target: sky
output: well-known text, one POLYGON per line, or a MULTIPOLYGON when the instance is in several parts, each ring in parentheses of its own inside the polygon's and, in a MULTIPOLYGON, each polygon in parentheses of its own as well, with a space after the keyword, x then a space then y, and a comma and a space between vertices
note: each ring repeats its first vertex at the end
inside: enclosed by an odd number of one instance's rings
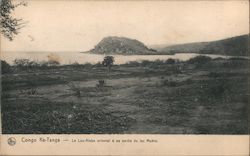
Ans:
POLYGON ((20 34, 15 37, 14 41, 9 41, 1 35, 1 51, 8 51, 57 52, 71 52, 86 51, 94 47, 103 37, 112 36, 121 36, 139 40, 147 45, 167 44, 167 45, 192 42, 219 40, 225 38, 249 33, 249 3, 247 0, 215 1, 126 1, 88 1, 74 0, 70 1, 60 0, 38 0, 40 1, 30 0, 27 7, 20 6, 14 11, 13 16, 23 19, 28 22, 24 28, 20 30, 20 34))

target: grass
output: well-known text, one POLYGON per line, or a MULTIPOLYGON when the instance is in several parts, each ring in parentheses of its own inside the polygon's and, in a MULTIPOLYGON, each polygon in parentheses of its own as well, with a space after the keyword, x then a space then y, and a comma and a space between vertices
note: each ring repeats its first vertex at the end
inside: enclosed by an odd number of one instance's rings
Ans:
POLYGON ((17 71, 2 76, 2 82, 3 88, 1 106, 2 104, 3 130, 4 134, 74 134, 113 134, 133 133, 140 134, 234 134, 248 134, 248 98, 249 92, 247 88, 249 72, 247 66, 249 60, 241 59, 216 59, 208 61, 197 68, 197 64, 186 62, 173 61, 165 62, 163 61, 135 63, 113 66, 111 71, 108 75, 105 68, 100 66, 90 65, 83 67, 77 64, 73 66, 60 66, 53 69, 29 71, 17 71), (36 94, 32 94, 20 93, 20 90, 28 90, 31 89, 36 89, 36 94), (102 87, 98 86, 104 82, 106 83, 102 87), (237 66, 231 66, 231 64, 237 64, 237 66), (28 82, 33 79, 32 83, 28 82), (230 64, 230 66, 224 64, 230 64))
POLYGON ((109 113, 104 112, 100 107, 92 106, 88 104, 81 105, 77 104, 69 103, 52 103, 49 101, 43 99, 35 98, 36 102, 35 104, 31 101, 23 100, 19 100, 17 104, 16 101, 3 101, 3 109, 9 113, 3 113, 3 133, 8 134, 16 133, 27 134, 31 133, 42 134, 61 134, 82 133, 86 134, 95 133, 121 133, 130 126, 133 120, 125 116, 125 118, 118 118, 109 113))

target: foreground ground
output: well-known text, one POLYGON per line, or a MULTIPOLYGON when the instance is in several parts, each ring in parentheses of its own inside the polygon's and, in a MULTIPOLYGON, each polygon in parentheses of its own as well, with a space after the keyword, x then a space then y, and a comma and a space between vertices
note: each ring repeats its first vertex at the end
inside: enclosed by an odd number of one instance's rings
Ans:
POLYGON ((19 70, 2 76, 2 98, 1 100, 3 133, 87 133, 104 133, 106 134, 115 133, 160 134, 248 134, 248 80, 249 72, 247 67, 249 61, 242 59, 232 59, 230 60, 218 59, 210 61, 201 63, 197 62, 192 62, 166 63, 158 61, 154 62, 133 63, 120 66, 114 66, 109 73, 105 67, 97 66, 66 66, 47 69, 19 70), (100 85, 99 80, 104 80, 106 84, 100 85))

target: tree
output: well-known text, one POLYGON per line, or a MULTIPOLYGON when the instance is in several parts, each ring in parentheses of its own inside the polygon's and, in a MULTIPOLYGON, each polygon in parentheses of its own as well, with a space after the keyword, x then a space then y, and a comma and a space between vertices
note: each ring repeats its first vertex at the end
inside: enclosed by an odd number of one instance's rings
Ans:
POLYGON ((112 56, 105 56, 103 62, 102 60, 102 65, 103 65, 109 68, 108 69, 110 72, 111 68, 112 64, 113 66, 114 61, 114 57, 112 56))
POLYGON ((11 41, 13 40, 14 36, 18 34, 20 29, 23 27, 24 27, 25 23, 22 19, 19 19, 12 17, 11 13, 13 12, 16 7, 21 6, 19 5, 25 6, 28 4, 24 2, 16 3, 18 4, 13 4, 11 0, 0 0, 0 25, 1 33, 7 38, 11 41))
POLYGON ((14 66, 20 67, 21 68, 26 67, 30 64, 30 60, 28 59, 16 59, 12 62, 14 62, 14 66))
POLYGON ((1 62, 1 73, 3 74, 12 72, 11 71, 11 67, 6 61, 2 60, 0 60, 1 62))

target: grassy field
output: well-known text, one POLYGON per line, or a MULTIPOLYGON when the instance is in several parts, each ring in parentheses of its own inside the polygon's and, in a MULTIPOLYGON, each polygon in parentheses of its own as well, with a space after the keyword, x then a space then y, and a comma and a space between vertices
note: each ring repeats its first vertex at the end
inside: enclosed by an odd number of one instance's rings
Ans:
POLYGON ((200 134, 248 134, 248 79, 249 75, 248 64, 249 60, 239 59, 215 59, 203 61, 195 60, 186 62, 158 61, 153 62, 145 61, 141 63, 134 62, 123 65, 114 65, 109 73, 106 68, 99 65, 89 65, 61 66, 44 69, 21 70, 17 70, 12 73, 2 75, 2 86, 1 101, 3 133, 8 134, 29 134, 33 133, 38 134, 62 133, 101 134, 200 134), (105 84, 100 85, 99 80, 104 80, 105 84))

